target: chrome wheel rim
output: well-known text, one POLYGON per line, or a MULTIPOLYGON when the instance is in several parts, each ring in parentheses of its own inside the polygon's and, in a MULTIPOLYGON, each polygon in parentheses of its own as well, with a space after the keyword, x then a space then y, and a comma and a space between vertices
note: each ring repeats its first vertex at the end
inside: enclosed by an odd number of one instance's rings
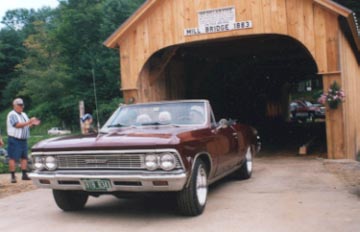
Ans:
POLYGON ((207 197, 207 190, 208 192, 207 185, 207 176, 206 171, 203 167, 202 165, 201 165, 198 170, 196 181, 196 193, 198 201, 201 206, 205 205, 207 197))
POLYGON ((252 159, 252 155, 250 147, 249 147, 246 154, 246 164, 248 173, 251 173, 252 172, 253 164, 252 159))

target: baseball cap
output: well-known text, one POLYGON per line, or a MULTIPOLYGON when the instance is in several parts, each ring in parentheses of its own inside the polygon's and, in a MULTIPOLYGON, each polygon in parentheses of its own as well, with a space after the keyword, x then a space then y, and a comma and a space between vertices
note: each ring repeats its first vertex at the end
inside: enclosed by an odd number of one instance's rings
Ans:
POLYGON ((15 100, 14 98, 13 105, 24 105, 23 100, 20 98, 16 98, 15 100))
POLYGON ((89 119, 92 118, 92 115, 88 113, 86 114, 82 117, 81 116, 81 121, 84 122, 89 119))

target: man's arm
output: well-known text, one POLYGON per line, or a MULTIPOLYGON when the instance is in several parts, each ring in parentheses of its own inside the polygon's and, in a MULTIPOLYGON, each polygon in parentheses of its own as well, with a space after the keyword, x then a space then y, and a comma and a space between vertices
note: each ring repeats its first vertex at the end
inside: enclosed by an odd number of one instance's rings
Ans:
POLYGON ((22 128, 27 126, 31 126, 32 124, 31 118, 29 121, 25 122, 19 122, 15 123, 14 127, 15 126, 17 128, 22 128))
POLYGON ((10 122, 12 126, 13 125, 16 128, 22 128, 28 126, 32 126, 37 119, 34 117, 29 120, 26 122, 19 122, 16 116, 14 115, 13 114, 10 118, 10 122))

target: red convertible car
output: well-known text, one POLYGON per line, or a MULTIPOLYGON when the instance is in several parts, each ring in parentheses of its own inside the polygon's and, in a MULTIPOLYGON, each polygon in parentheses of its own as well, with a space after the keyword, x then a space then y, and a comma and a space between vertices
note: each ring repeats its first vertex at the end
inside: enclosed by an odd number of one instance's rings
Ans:
POLYGON ((260 148, 259 138, 255 129, 249 126, 238 124, 231 120, 222 119, 217 123, 208 100, 183 100, 174 101, 127 105, 120 106, 97 134, 54 138, 40 142, 32 148, 32 157, 35 169, 30 175, 34 183, 39 187, 52 189, 55 201, 59 208, 65 211, 79 210, 84 207, 89 196, 97 196, 110 193, 118 197, 125 193, 144 192, 176 192, 177 205, 181 213, 190 216, 202 214, 206 204, 209 185, 229 174, 233 174, 240 179, 250 178, 253 170, 253 157, 260 148))

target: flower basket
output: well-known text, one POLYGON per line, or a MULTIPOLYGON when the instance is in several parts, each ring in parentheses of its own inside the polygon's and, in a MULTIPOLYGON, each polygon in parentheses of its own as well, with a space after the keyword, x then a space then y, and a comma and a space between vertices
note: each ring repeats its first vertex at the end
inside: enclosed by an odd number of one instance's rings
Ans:
POLYGON ((324 92, 318 100, 318 102, 324 105, 329 105, 327 106, 331 109, 337 109, 340 104, 345 100, 345 95, 343 90, 341 90, 340 86, 335 80, 330 86, 329 90, 326 92, 324 92))

